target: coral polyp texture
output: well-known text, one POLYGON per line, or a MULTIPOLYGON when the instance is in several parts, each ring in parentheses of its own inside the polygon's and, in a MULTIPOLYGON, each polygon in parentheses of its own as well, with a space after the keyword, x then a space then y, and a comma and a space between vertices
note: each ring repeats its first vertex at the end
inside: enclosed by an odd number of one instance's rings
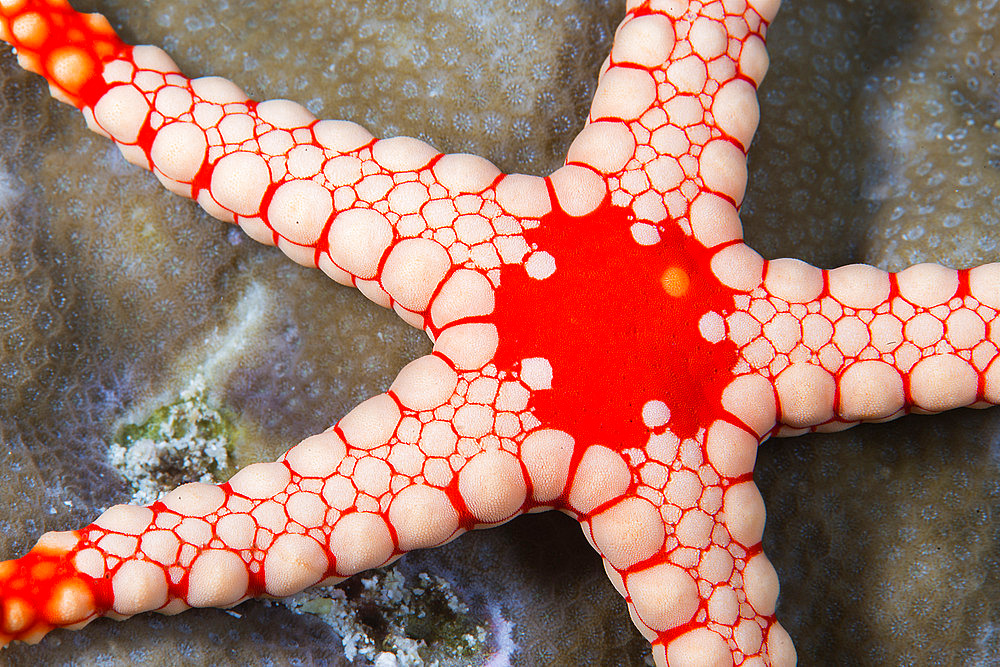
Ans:
POLYGON ((765 505, 752 477, 759 444, 770 437, 837 431, 865 422, 1000 402, 1000 264, 961 270, 923 263, 893 274, 861 263, 825 271, 795 259, 766 260, 745 243, 739 213, 747 183, 746 153, 759 122, 757 91, 769 66, 765 42, 778 0, 628 1, 583 127, 569 145, 564 164, 546 176, 504 173, 486 158, 441 152, 422 140, 400 137, 378 139, 353 121, 321 120, 291 100, 254 101, 229 80, 213 76, 190 80, 159 47, 126 45, 100 16, 78 14, 63 2, 14 0, 0 4, 1 37, 15 46, 21 66, 46 76, 53 96, 80 109, 89 128, 114 141, 129 162, 151 171, 168 191, 196 200, 209 214, 362 294, 428 335, 434 348, 403 367, 387 390, 365 400, 324 431, 305 438, 274 462, 249 464, 223 484, 187 483, 147 507, 117 504, 82 529, 46 533, 24 557, 0 563, 0 641, 37 642, 53 628, 79 629, 101 615, 119 619, 150 610, 172 615, 193 607, 232 607, 252 597, 282 597, 392 562, 408 551, 444 545, 468 530, 498 526, 522 514, 557 508, 577 520, 658 664, 795 664, 793 641, 775 617, 779 578, 762 548, 765 505))

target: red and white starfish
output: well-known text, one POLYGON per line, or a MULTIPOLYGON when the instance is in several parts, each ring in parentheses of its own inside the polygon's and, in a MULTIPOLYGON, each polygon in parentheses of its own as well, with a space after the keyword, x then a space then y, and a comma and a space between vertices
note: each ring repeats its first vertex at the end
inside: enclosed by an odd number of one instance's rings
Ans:
POLYGON ((52 627, 81 625, 102 614, 120 617, 148 610, 176 612, 191 606, 229 606, 257 594, 282 595, 393 560, 407 550, 440 544, 471 528, 492 526, 525 512, 556 507, 578 518, 660 664, 795 662, 790 641, 773 616, 778 580, 759 547, 765 511, 751 477, 757 444, 769 435, 840 429, 862 421, 995 402, 1000 368, 990 329, 1000 307, 1000 269, 990 266, 959 272, 927 264, 893 275, 860 265, 824 272, 791 259, 766 262, 744 244, 737 211, 745 185, 745 152, 757 123, 755 91, 767 67, 762 38, 778 2, 631 2, 602 75, 588 124, 570 149, 566 166, 547 178, 505 175, 480 157, 441 154, 413 139, 376 140, 356 124, 317 120, 291 101, 255 103, 222 79, 186 80, 158 48, 122 46, 104 21, 77 15, 58 3, 6 2, 4 24, 24 66, 46 74, 57 96, 82 108, 92 128, 115 139, 128 159, 152 170, 168 189, 197 199, 208 211, 389 307, 435 339, 434 352, 405 367, 389 392, 366 401, 325 433, 304 440, 276 463, 251 465, 222 486, 186 485, 149 508, 117 506, 80 531, 47 534, 26 557, 0 565, 4 639, 38 639, 52 627))

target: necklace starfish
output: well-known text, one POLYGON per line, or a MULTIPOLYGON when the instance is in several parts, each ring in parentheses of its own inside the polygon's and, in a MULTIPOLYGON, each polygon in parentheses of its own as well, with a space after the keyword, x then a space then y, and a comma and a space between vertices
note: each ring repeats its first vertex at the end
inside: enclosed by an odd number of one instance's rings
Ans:
POLYGON ((762 51, 753 51, 775 6, 733 10, 722 3, 632 9, 619 34, 585 131, 571 149, 568 166, 548 179, 506 176, 474 158, 440 155, 411 140, 374 141, 352 125, 315 123, 289 103, 250 104, 220 81, 170 82, 170 62, 147 46, 130 52, 139 69, 104 77, 108 90, 90 93, 85 82, 62 96, 92 95, 93 124, 122 143, 127 157, 151 163, 166 186, 197 196, 220 217, 230 217, 253 236, 364 291, 435 337, 435 353, 406 367, 389 393, 363 404, 326 434, 306 440, 278 463, 251 467, 222 487, 188 486, 147 510, 113 508, 94 525, 70 534, 51 534, 11 571, 5 604, 20 639, 112 609, 118 614, 237 602, 250 593, 278 594, 384 562, 411 548, 437 544, 468 528, 500 523, 525 510, 556 506, 580 518, 659 659, 710 653, 781 660, 791 649, 772 616, 776 581, 758 547, 764 512, 749 477, 757 439, 772 433, 776 417, 785 429, 828 428, 896 416, 909 406, 935 411, 990 398, 990 356, 981 360, 994 283, 990 268, 963 273, 925 266, 891 277, 866 267, 823 273, 790 260, 765 263, 737 240, 743 152, 753 130, 753 88, 763 75, 762 51), (197 100, 170 115, 153 100, 144 112, 130 88, 160 75, 148 96, 173 98, 181 88, 232 115, 216 120, 221 151, 212 157, 212 136, 199 140, 197 100), (53 578, 51 595, 26 608, 17 583, 28 569, 36 582, 52 559, 77 571, 53 578), (322 164, 325 181, 354 193, 331 191, 329 208, 305 164, 322 164), (174 562, 152 546, 123 549, 152 535, 176 545, 174 562), (227 141, 221 123, 253 117, 240 141, 227 141), (345 508, 334 504, 332 487, 348 479, 356 489, 345 508), (354 553, 361 533, 373 553, 354 553), (740 72, 716 73, 729 57, 740 72), (308 147, 337 153, 310 157, 308 147))

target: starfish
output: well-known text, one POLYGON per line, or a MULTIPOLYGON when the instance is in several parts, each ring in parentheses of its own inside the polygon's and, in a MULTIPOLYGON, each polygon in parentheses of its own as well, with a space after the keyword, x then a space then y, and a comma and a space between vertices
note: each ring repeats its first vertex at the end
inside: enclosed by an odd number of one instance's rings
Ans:
POLYGON ((38 23, 19 3, 8 3, 28 27, 8 29, 24 64, 47 74, 57 96, 82 108, 93 128, 115 139, 129 159, 151 169, 169 189, 194 197, 212 213, 389 307, 435 339, 434 353, 407 366, 389 391, 362 404, 327 432, 307 439, 276 463, 251 466, 222 486, 187 485, 148 509, 118 506, 81 531, 47 534, 27 557, 0 566, 8 638, 37 639, 52 626, 84 624, 96 616, 236 604, 252 594, 280 595, 392 560, 407 550, 443 543, 470 528, 496 525, 526 511, 557 507, 579 519, 660 663, 694 659, 795 661, 790 642, 773 617, 777 580, 759 547, 764 508, 751 478, 756 446, 766 438, 993 401, 996 347, 986 337, 998 305, 996 267, 959 272, 926 264, 895 275, 856 265, 825 273, 794 260, 765 261, 743 244, 737 212, 745 183, 745 153, 756 124, 754 91, 767 68, 762 39, 778 3, 629 3, 586 126, 561 169, 548 178, 508 175, 471 156, 443 156, 414 139, 375 140, 356 125, 316 120, 291 102, 252 103, 227 81, 183 79, 166 55, 150 47, 125 48, 97 18, 78 26, 97 39, 54 44, 38 38, 38 23))

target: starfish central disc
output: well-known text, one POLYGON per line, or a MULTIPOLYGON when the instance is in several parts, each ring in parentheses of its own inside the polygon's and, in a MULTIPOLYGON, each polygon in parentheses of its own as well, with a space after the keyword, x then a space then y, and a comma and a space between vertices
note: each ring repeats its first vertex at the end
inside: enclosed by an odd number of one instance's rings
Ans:
POLYGON ((652 401, 661 401, 670 411, 669 422, 652 424, 654 432, 669 428, 680 437, 688 437, 709 424, 719 414, 722 390, 732 378, 730 370, 736 362, 736 347, 730 341, 708 342, 698 327, 703 316, 713 312, 723 316, 734 309, 733 294, 710 272, 710 253, 674 225, 666 225, 659 243, 643 246, 636 242, 629 229, 635 220, 623 209, 606 204, 589 215, 575 218, 557 212, 543 219, 540 227, 527 233, 530 244, 555 258, 555 273, 541 281, 528 276, 522 267, 507 267, 502 274, 497 297, 496 323, 501 337, 497 360, 502 371, 527 358, 545 358, 552 367, 552 388, 534 392, 535 415, 546 425, 567 431, 582 444, 598 443, 617 449, 643 446, 652 427, 643 422, 643 406, 652 401))

